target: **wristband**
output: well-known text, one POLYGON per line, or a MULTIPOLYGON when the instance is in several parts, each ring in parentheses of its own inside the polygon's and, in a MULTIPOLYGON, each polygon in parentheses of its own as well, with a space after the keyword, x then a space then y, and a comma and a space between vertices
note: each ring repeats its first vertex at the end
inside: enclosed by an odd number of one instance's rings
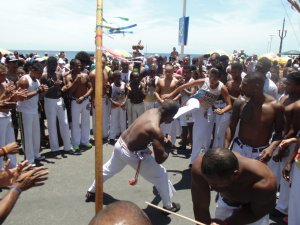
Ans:
POLYGON ((2 150, 5 156, 6 154, 7 156, 8 152, 6 147, 2 147, 1 151, 2 150))
POLYGON ((11 190, 13 190, 17 192, 19 194, 23 191, 19 188, 15 186, 11 186, 11 190))

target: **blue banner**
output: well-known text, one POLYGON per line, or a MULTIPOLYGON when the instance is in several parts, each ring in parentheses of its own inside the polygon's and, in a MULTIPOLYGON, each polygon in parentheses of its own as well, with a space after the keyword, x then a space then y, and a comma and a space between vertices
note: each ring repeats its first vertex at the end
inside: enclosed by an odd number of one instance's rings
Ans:
POLYGON ((178 45, 185 45, 187 44, 188 34, 189 21, 189 17, 183 17, 179 18, 179 24, 178 41, 178 45))

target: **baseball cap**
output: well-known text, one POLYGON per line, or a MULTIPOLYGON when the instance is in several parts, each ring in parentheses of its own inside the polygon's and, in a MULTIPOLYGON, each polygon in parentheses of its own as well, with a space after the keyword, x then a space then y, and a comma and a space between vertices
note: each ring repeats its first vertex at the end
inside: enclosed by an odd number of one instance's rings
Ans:
POLYGON ((17 59, 14 55, 10 55, 6 57, 5 62, 7 63, 17 61, 20 59, 17 59))

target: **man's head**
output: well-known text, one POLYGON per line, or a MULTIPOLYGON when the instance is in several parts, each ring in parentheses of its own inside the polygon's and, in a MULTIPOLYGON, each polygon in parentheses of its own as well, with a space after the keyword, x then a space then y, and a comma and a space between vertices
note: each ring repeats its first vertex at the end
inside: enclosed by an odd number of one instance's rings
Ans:
POLYGON ((173 100, 165 100, 161 105, 159 108, 159 110, 161 114, 161 122, 167 123, 171 123, 173 120, 173 118, 177 112, 179 108, 179 106, 177 102, 173 100))
POLYGON ((233 80, 236 80, 241 79, 241 74, 243 70, 243 68, 242 64, 238 62, 235 62, 231 64, 230 69, 230 73, 232 76, 233 80))
POLYGON ((119 85, 121 81, 121 71, 117 70, 113 72, 113 80, 115 84, 119 85))
POLYGON ((270 70, 272 63, 271 65, 271 60, 266 57, 263 57, 259 59, 256 65, 255 70, 264 74, 265 74, 270 70))
POLYGON ((44 67, 43 66, 40 62, 36 61, 33 61, 30 67, 30 74, 33 79, 40 79, 40 78, 42 75, 44 67))
POLYGON ((76 74, 80 73, 82 70, 83 66, 80 60, 78 59, 72 59, 70 62, 70 69, 76 74))
POLYGON ((265 81, 265 78, 263 73, 256 71, 252 73, 250 73, 243 78, 241 85, 241 90, 244 95, 251 98, 252 97, 257 95, 258 94, 263 94, 263 89, 265 81))
POLYGON ((90 221, 89 225, 150 225, 152 224, 150 220, 144 212, 135 204, 131 202, 127 201, 117 201, 107 206, 101 211, 90 221))
POLYGON ((13 55, 9 55, 11 56, 7 56, 5 60, 6 65, 8 70, 8 74, 15 74, 17 70, 18 66, 18 62, 19 60, 13 55))
POLYGON ((165 67, 165 77, 168 78, 172 78, 173 77, 174 69, 172 65, 168 63, 167 63, 165 67))
POLYGON ((48 56, 47 63, 47 67, 48 73, 51 72, 53 73, 57 69, 58 61, 56 57, 50 56, 49 58, 48 56))
POLYGON ((122 61, 121 64, 122 72, 124 73, 128 73, 129 69, 129 63, 124 61, 122 61))
POLYGON ((221 77, 221 75, 218 69, 216 68, 211 68, 209 72, 209 79, 210 85, 216 85, 219 81, 221 77))
POLYGON ((232 181, 236 178, 239 173, 239 163, 237 158, 231 150, 223 148, 214 148, 208 150, 203 156, 201 166, 201 170, 204 177, 208 183, 213 189, 217 191, 221 191, 225 190, 230 186, 232 181))
POLYGON ((285 87, 285 93, 288 94, 295 94, 299 95, 300 93, 300 72, 291 72, 293 73, 289 73, 285 78, 287 79, 284 81, 285 87))

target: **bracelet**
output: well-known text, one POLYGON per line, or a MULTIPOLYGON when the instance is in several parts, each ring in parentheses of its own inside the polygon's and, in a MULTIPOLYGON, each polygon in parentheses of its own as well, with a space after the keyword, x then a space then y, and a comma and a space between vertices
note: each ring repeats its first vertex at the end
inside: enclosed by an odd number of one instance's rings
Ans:
POLYGON ((15 186, 11 186, 11 188, 10 189, 15 191, 19 194, 23 191, 19 188, 15 186))
POLYGON ((7 156, 8 152, 6 147, 2 147, 1 149, 3 152, 5 156, 6 154, 7 156))

